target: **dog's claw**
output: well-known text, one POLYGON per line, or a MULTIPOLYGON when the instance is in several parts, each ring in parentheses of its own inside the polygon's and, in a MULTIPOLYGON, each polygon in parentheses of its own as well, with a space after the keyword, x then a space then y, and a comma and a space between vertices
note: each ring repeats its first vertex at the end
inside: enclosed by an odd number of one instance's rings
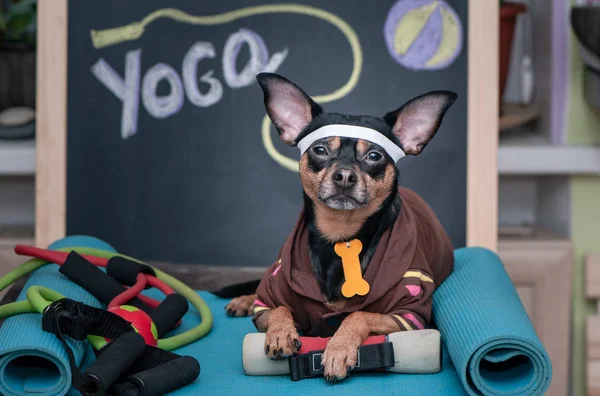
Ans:
POLYGON ((269 354, 270 348, 270 347, 268 344, 265 348, 265 354, 269 354))
MULTIPOLYGON (((279 348, 281 349, 276 349, 273 351, 273 355, 271 358, 271 360, 283 360, 284 358, 283 353, 283 349, 279 348)), ((268 355, 268 352, 267 353, 268 355)))
POLYGON ((360 342, 351 340, 349 341, 334 336, 328 343, 322 358, 323 374, 329 377, 329 382, 338 382, 343 380, 350 375, 356 364, 357 354, 356 356, 354 345, 360 345, 360 342))
POLYGON ((294 339, 293 341, 297 351, 298 350, 301 348, 301 343, 298 339, 294 339))
POLYGON ((265 338, 265 346, 269 346, 269 351, 266 353, 271 360, 281 360, 293 355, 296 351, 294 340, 298 339, 299 337, 293 325, 277 328, 272 328, 267 330, 265 338))
POLYGON ((337 377, 335 376, 329 375, 327 376, 326 377, 326 381, 331 384, 335 383, 336 381, 337 383, 337 377))
POLYGON ((253 312, 252 306, 253 302, 252 296, 241 296, 232 299, 225 307, 227 315, 237 317, 252 316, 253 312))

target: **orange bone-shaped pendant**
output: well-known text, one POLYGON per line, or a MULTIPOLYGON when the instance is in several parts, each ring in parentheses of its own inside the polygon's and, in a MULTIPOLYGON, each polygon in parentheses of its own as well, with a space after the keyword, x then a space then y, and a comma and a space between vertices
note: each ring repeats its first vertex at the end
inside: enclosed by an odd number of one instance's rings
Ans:
POLYGON ((350 298, 357 294, 363 296, 369 292, 370 288, 369 284, 362 277, 360 265, 359 254, 362 249, 362 244, 360 240, 355 239, 349 242, 341 242, 335 244, 334 249, 337 255, 341 257, 345 280, 341 290, 344 297, 350 298))

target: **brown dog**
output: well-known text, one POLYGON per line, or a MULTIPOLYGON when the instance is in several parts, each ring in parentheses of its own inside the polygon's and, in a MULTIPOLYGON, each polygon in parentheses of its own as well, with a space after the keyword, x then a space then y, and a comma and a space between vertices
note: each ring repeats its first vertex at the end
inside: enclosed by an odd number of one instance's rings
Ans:
POLYGON ((431 325, 431 301, 434 290, 446 279, 453 267, 453 247, 442 226, 429 206, 412 191, 398 186, 397 161, 406 155, 418 155, 436 133, 447 110, 456 99, 456 94, 446 91, 435 91, 417 97, 382 117, 358 116, 326 112, 295 84, 276 74, 261 73, 256 77, 263 91, 266 110, 284 142, 301 150, 299 168, 305 203, 296 224, 272 266, 261 280, 255 293, 234 298, 226 307, 228 314, 238 316, 254 315, 253 320, 258 330, 266 333, 265 353, 272 359, 283 359, 300 350, 299 333, 315 336, 332 336, 322 356, 323 375, 331 382, 345 378, 357 364, 357 348, 370 335, 422 329, 431 325))

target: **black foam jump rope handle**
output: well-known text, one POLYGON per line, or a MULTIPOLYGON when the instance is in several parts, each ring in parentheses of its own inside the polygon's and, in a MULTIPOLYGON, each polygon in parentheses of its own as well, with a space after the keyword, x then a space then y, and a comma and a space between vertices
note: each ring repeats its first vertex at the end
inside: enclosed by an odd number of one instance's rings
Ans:
MULTIPOLYGON (((63 274, 71 280, 86 290, 103 303, 107 304, 126 289, 115 280, 86 259, 75 252, 71 252, 59 270, 63 274)), ((128 304, 148 312, 152 309, 136 296, 128 304)))
POLYGON ((176 323, 188 312, 188 302, 184 297, 177 293, 172 293, 165 298, 156 308, 148 312, 156 327, 158 335, 158 338, 162 338, 168 331, 175 327, 176 323))
MULTIPOLYGON (((107 274, 109 275, 122 285, 133 286, 137 280, 137 275, 140 273, 148 274, 154 276, 156 276, 154 269, 148 265, 133 261, 123 257, 115 256, 108 260, 106 270, 107 274)), ((150 287, 148 284, 146 288, 150 287)))
POLYGON ((185 386, 191 383, 197 379, 200 373, 200 366, 198 362, 195 358, 188 356, 182 356, 161 365, 128 377, 128 381, 136 385, 139 390, 138 396, 158 396, 163 395, 185 386))
POLYGON ((122 376, 133 363, 141 357, 145 350, 146 346, 144 339, 141 335, 133 331, 129 331, 120 336, 109 345, 103 353, 98 356, 85 371, 86 376, 92 380, 95 386, 94 390, 86 394, 90 396, 95 395, 106 395, 108 390, 118 378, 122 376))

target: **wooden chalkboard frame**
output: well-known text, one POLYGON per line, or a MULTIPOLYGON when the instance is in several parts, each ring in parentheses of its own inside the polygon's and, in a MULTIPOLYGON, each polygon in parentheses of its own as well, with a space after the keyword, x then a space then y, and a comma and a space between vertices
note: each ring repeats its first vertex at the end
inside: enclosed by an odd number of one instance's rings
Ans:
MULTIPOLYGON (((469 0, 468 25, 468 53, 467 188, 466 246, 481 246, 496 251, 498 227, 497 223, 498 181, 497 153, 498 149, 498 78, 499 2, 493 1, 469 0)), ((68 22, 68 0, 40 1, 38 7, 37 91, 36 107, 37 111, 36 164, 36 212, 35 237, 37 246, 44 246, 66 235, 66 222, 67 86, 68 22)))

